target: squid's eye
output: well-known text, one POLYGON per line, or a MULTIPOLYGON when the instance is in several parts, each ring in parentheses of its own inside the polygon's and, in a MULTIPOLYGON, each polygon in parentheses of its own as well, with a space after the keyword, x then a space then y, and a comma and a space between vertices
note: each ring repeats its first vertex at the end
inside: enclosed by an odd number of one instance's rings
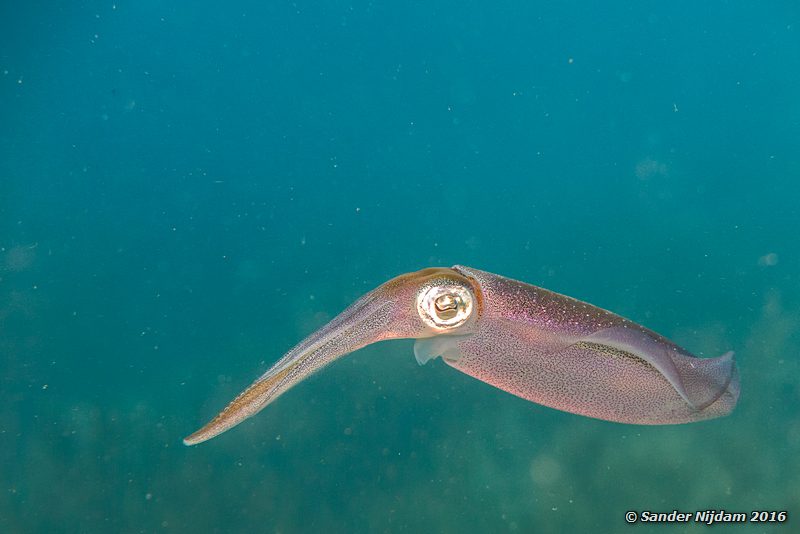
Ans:
POLYGON ((473 297, 470 291, 461 285, 435 285, 421 292, 417 300, 418 313, 425 323, 437 329, 451 329, 460 326, 466 322, 472 314, 473 306, 473 297))

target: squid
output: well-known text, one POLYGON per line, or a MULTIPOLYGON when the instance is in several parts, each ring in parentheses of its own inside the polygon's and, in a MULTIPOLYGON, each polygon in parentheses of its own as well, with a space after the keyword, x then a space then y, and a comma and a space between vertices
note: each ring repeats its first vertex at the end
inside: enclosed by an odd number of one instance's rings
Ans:
POLYGON ((299 343, 204 426, 184 439, 185 445, 195 445, 223 433, 265 408, 290 388, 333 361, 360 348, 386 339, 415 338, 414 356, 421 365, 439 356, 451 367, 499 389, 538 404, 579 415, 621 423, 644 425, 680 424, 720 417, 731 413, 739 398, 739 376, 732 351, 715 358, 699 358, 662 336, 634 322, 590 304, 539 287, 458 264, 450 268, 428 268, 391 279, 357 300, 331 321, 299 343))

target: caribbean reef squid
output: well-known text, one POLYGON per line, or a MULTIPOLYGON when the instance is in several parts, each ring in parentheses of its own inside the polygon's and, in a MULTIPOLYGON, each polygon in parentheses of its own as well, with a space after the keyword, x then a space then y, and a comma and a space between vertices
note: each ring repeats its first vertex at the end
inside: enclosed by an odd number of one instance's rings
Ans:
POLYGON ((332 361, 372 343, 388 339, 414 338, 414 354, 420 365, 440 356, 448 366, 523 399, 559 410, 614 422, 648 425, 687 423, 728 415, 733 409, 739 396, 739 378, 732 351, 715 358, 698 358, 659 334, 611 312, 552 291, 479 270, 458 265, 451 268, 430 268, 396 277, 363 296, 328 323, 294 347, 206 425, 183 440, 186 445, 194 445, 217 436, 262 410, 286 391, 332 361))

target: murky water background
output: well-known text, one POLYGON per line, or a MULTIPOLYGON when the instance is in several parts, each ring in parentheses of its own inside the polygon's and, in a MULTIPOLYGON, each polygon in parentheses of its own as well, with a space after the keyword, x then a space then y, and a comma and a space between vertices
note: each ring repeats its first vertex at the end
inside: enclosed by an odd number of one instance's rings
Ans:
POLYGON ((789 510, 790 525, 749 525, 755 531, 790 532, 800 510, 800 240, 800 27, 795 2, 621 3, 438 2, 389 5, 374 2, 236 3, 89 2, 0 5, 0 530, 7 532, 509 532, 622 531, 625 510, 789 510), (586 419, 527 403, 435 363, 417 367, 408 340, 374 345, 335 363, 238 428, 196 448, 180 442, 297 342, 366 291, 401 272, 457 262, 579 297, 648 325, 704 357, 736 350, 742 378, 741 405, 726 419, 679 427, 634 427, 586 419))

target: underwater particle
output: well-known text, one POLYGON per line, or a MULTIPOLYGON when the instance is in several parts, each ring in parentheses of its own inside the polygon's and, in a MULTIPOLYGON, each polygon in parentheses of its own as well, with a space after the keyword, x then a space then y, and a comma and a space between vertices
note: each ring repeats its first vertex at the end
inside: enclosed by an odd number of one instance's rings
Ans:
POLYGON ((769 267, 777 265, 779 258, 777 254, 773 252, 771 252, 760 257, 758 261, 758 266, 769 267))
POLYGON ((17 272, 23 271, 29 268, 35 259, 36 253, 35 249, 36 249, 39 243, 33 243, 35 244, 15 246, 9 249, 8 250, 5 255, 5 268, 10 271, 17 272))
POLYGON ((637 163, 635 169, 635 175, 641 180, 647 180, 653 178, 668 176, 668 168, 666 164, 650 157, 646 157, 637 163))
POLYGON ((551 456, 546 454, 541 454, 535 457, 531 463, 530 472, 532 480, 538 485, 543 486, 547 486, 556 482, 561 477, 561 467, 557 460, 551 456))

